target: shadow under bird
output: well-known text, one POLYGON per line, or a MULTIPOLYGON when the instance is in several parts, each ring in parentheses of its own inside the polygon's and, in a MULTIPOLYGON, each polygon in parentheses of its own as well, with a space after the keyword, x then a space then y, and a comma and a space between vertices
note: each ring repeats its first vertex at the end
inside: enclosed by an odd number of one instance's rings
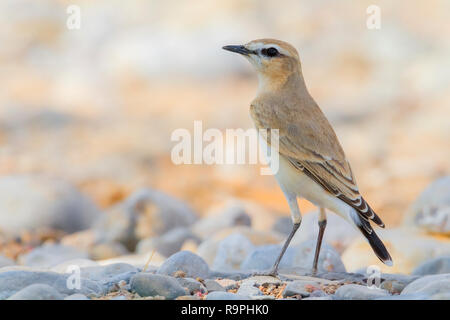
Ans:
MULTIPOLYGON (((371 222, 384 229, 384 224, 360 194, 349 163, 333 129, 323 113, 307 90, 302 73, 298 51, 288 43, 273 39, 258 39, 243 45, 225 45, 223 49, 243 55, 257 70, 259 85, 256 98, 252 102, 250 108, 251 117, 258 130, 279 129, 278 141, 279 167, 275 176, 289 204, 293 227, 272 269, 266 274, 276 276, 279 264, 291 240, 301 223, 302 217, 298 206, 297 197, 303 197, 319 207, 319 230, 314 259, 312 273, 316 273, 321 244, 327 221, 324 207, 336 213, 360 230, 379 259, 388 266, 392 266, 392 260, 386 248, 373 229, 371 222)), ((270 145, 270 134, 262 141, 270 145)))

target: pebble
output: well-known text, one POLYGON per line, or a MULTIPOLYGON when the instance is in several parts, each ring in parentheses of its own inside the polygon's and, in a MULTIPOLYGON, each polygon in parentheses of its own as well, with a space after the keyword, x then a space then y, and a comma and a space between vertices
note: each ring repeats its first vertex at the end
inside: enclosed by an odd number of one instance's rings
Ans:
POLYGON ((46 284, 42 284, 33 284, 26 287, 17 292, 8 298, 8 300, 63 300, 63 296, 54 288, 46 284))
POLYGON ((192 231, 199 237, 203 239, 207 239, 214 236, 217 232, 223 229, 235 226, 251 226, 251 219, 242 206, 235 203, 233 203, 224 208, 220 209, 220 212, 215 212, 209 213, 206 217, 202 219, 197 221, 192 227, 192 231))
POLYGON ((72 247, 58 244, 45 244, 39 247, 38 247, 27 253, 19 256, 18 261, 21 265, 34 267, 49 268, 57 265, 69 260, 78 259, 88 259, 88 254, 80 251, 72 247))
POLYGON ((206 300, 250 300, 250 297, 228 292, 224 292, 216 291, 211 293, 206 296, 206 300))
POLYGON ((131 278, 130 284, 131 290, 137 293, 142 297, 153 296, 162 296, 169 300, 176 299, 177 297, 186 295, 186 292, 183 287, 179 284, 175 278, 163 275, 143 273, 139 273, 131 278))
POLYGON ((426 187, 424 191, 419 196, 414 203, 410 206, 405 214, 404 221, 404 225, 413 225, 429 232, 439 233, 449 235, 450 233, 450 176, 446 176, 436 180, 426 187))
MULTIPOLYGON (((331 246, 324 242, 322 244, 318 262, 318 272, 346 272, 346 269, 344 265, 338 252, 331 246)), ((293 261, 293 266, 312 269, 314 259, 316 244, 316 240, 309 240, 299 244, 296 248, 296 252, 293 261)))
POLYGON ((423 263, 413 270, 412 275, 430 275, 450 273, 450 255, 448 256, 444 256, 435 258, 431 260, 427 261, 423 263))
POLYGON ((294 281, 289 281, 283 292, 283 296, 288 297, 292 296, 299 295, 303 297, 308 297, 312 294, 310 293, 317 290, 321 291, 319 283, 310 281, 304 281, 298 280, 294 281))
POLYGON ((66 300, 90 300, 89 298, 82 294, 73 294, 68 296, 67 296, 63 299, 66 300))
POLYGON ((189 294, 196 294, 194 293, 199 292, 203 293, 207 291, 207 286, 206 288, 203 284, 196 280, 191 278, 176 278, 179 284, 189 292, 189 294))
POLYGON ((448 274, 428 275, 420 278, 412 282, 405 287, 401 294, 403 295, 408 294, 416 293, 423 294, 430 296, 442 293, 450 292, 450 273, 446 273, 448 274))
MULTIPOLYGON (((359 231, 354 228, 350 223, 334 213, 327 210, 327 220, 328 224, 323 238, 323 242, 328 244, 339 253, 341 253, 352 243, 355 238, 360 237, 359 231)), ((292 245, 300 245, 305 242, 311 240, 316 243, 319 230, 318 223, 318 210, 307 214, 303 217, 301 225, 299 229, 296 233, 291 242, 292 245)))
POLYGON ((0 268, 4 267, 11 266, 15 265, 15 262, 13 260, 6 257, 0 254, 0 268))
POLYGON ((258 296, 263 295, 263 294, 256 285, 254 281, 247 279, 242 281, 238 290, 237 293, 243 296, 247 296, 251 298, 255 297, 253 296, 258 296))
POLYGON ((214 280, 208 279, 209 280, 205 280, 204 283, 208 292, 222 291, 226 291, 224 287, 221 286, 218 282, 214 280))
POLYGON ((137 245, 136 252, 141 253, 152 252, 150 251, 155 250, 161 254, 167 257, 179 251, 184 243, 188 240, 193 240, 196 244, 200 242, 199 238, 194 235, 188 228, 184 227, 179 227, 171 230, 159 237, 154 237, 141 240, 137 245))
MULTIPOLYGON (((281 251, 281 245, 266 245, 257 247, 253 250, 241 264, 241 270, 247 270, 262 271, 269 270, 274 264, 276 259, 281 251)), ((280 268, 293 266, 293 262, 295 254, 297 249, 293 247, 288 247, 280 263, 280 268)))
POLYGON ((66 181, 42 175, 8 175, 0 178, 0 219, 0 228, 3 233, 13 236, 19 235, 23 230, 50 229, 58 229, 70 233, 85 229, 90 227, 97 221, 101 214, 92 201, 78 191, 78 189, 66 181))
POLYGON ((239 270, 242 263, 245 259, 255 248, 248 238, 238 233, 234 233, 219 242, 217 249, 217 251, 212 267, 215 270, 239 270))
POLYGON ((231 279, 216 279, 218 280, 214 280, 227 290, 233 289, 237 288, 238 284, 239 283, 235 280, 231 279))
POLYGON ((37 284, 37 283, 49 285, 56 289, 60 294, 69 295, 76 293, 81 293, 87 296, 94 295, 101 295, 105 293, 105 289, 102 285, 95 281, 81 278, 80 281, 80 285, 79 289, 70 287, 70 285, 75 284, 76 286, 76 282, 72 282, 74 274, 62 274, 50 271, 46 272, 42 271, 16 270, 9 271, 0 272, 0 300, 7 298, 24 288, 33 284, 37 284))
POLYGON ((137 191, 120 203, 110 209, 96 227, 96 231, 100 234, 102 242, 121 242, 129 251, 134 251, 138 242, 143 239, 160 236, 172 229, 179 227, 185 227, 189 226, 196 221, 196 214, 191 210, 187 204, 162 192, 146 188, 137 191))
POLYGON ((369 288, 369 287, 356 284, 347 284, 349 285, 344 285, 338 288, 335 293, 334 297, 337 299, 346 300, 369 300, 389 296, 389 293, 385 290, 380 289, 376 288, 369 288))
POLYGON ((205 261, 200 257, 192 252, 186 251, 180 251, 169 257, 160 267, 156 273, 160 274, 173 276, 175 272, 179 271, 183 271, 187 277, 196 278, 207 279, 209 276, 209 268, 205 261))

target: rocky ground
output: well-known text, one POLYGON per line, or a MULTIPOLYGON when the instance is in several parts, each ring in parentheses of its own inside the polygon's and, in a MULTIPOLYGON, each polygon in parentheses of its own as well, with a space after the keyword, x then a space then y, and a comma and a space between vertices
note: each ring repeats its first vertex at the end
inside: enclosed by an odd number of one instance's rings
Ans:
POLYGON ((450 299, 450 270, 449 213, 450 177, 441 178, 429 186, 411 207, 404 225, 381 233, 394 259, 394 267, 390 269, 373 260, 373 254, 358 234, 341 219, 329 213, 329 221, 319 261, 319 271, 316 276, 310 273, 315 243, 316 214, 308 214, 281 263, 281 270, 278 278, 254 275, 271 267, 291 226, 289 218, 276 218, 271 230, 261 231, 252 226, 254 218, 242 204, 231 203, 217 213, 201 218, 185 203, 166 194, 150 189, 141 189, 105 213, 69 184, 60 180, 41 176, 10 176, 0 179, 0 227, 2 231, 0 246, 0 299, 182 299, 186 300, 219 299, 291 299, 314 300, 347 299, 450 299))

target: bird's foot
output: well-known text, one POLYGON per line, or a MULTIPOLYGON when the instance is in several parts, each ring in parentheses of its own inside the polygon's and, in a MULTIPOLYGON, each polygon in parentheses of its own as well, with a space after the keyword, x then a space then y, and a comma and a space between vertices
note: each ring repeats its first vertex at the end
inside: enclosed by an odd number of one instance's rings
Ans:
POLYGON ((260 271, 259 271, 252 273, 252 276, 266 276, 273 277, 279 279, 278 272, 278 270, 274 269, 270 269, 272 270, 260 271))

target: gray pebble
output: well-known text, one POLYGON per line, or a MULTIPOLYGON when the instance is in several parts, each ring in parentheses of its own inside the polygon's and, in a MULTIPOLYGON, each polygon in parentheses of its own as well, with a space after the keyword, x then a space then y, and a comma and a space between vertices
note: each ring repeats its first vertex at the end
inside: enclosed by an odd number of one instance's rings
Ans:
POLYGON ((144 273, 140 273, 132 277, 130 284, 131 290, 143 297, 152 296, 162 296, 168 299, 174 299, 180 296, 186 295, 186 292, 182 286, 178 283, 176 279, 168 276, 162 275, 144 273))
POLYGON ((215 270, 239 270, 242 263, 245 259, 255 248, 248 238, 244 236, 239 233, 234 233, 219 242, 216 255, 212 267, 215 270))
POLYGON ((203 284, 196 280, 191 278, 176 278, 177 282, 184 288, 186 288, 189 294, 193 294, 197 292, 201 292, 203 293, 207 291, 207 289, 203 284))
POLYGON ((336 299, 349 300, 369 300, 383 297, 390 295, 387 291, 377 288, 368 288, 370 287, 354 284, 349 284, 339 287, 336 291, 334 295, 336 299))
POLYGON ((35 267, 50 268, 69 260, 78 259, 87 259, 89 255, 85 252, 82 252, 77 249, 73 247, 59 244, 47 244, 34 249, 28 253, 19 256, 18 260, 21 265, 35 267))
POLYGON ((63 300, 63 297, 57 290, 50 286, 45 284, 33 284, 26 287, 17 292, 8 298, 8 300, 63 300))
POLYGON ((207 295, 206 300, 248 300, 251 298, 250 297, 232 293, 228 292, 224 292, 216 291, 207 295))
POLYGON ((11 266, 15 265, 15 262, 13 260, 6 257, 0 254, 0 268, 4 267, 11 266))
POLYGON ((71 295, 70 295, 64 298, 64 300, 90 300, 89 298, 82 294, 73 294, 71 295))
POLYGON ((450 273, 447 274, 429 275, 418 279, 412 282, 405 287, 401 294, 404 295, 404 294, 419 293, 424 294, 428 296, 431 296, 436 294, 450 291, 450 273))
POLYGON ((441 257, 438 257, 431 260, 425 262, 420 265, 413 270, 412 275, 430 275, 450 273, 450 256, 445 256, 441 257))
POLYGON ((80 288, 76 287, 76 281, 70 281, 72 280, 76 280, 76 273, 72 274, 61 274, 52 272, 21 270, 12 270, 8 271, 0 272, 0 300, 7 298, 24 288, 36 283, 50 285, 60 293, 66 295, 70 295, 76 293, 81 293, 87 295, 101 295, 105 293, 104 289, 98 282, 80 278, 80 288), (71 286, 75 284, 75 288, 71 286))
POLYGON ((256 285, 254 281, 248 280, 243 280, 237 292, 237 294, 239 294, 243 296, 247 296, 251 298, 254 296, 259 296, 263 295, 263 294, 256 285))
POLYGON ((209 268, 206 262, 202 258, 195 254, 189 251, 181 251, 169 257, 160 267, 157 272, 159 274, 168 275, 172 276, 175 272, 180 271, 184 271, 187 277, 207 279, 209 276, 209 268))
POLYGON ((224 287, 223 287, 218 283, 214 280, 209 280, 211 279, 204 281, 206 288, 209 293, 211 292, 220 291, 226 291, 224 287))
POLYGON ((307 288, 308 286, 317 287, 319 290, 320 286, 318 282, 308 281, 296 280, 294 281, 288 282, 288 283, 283 292, 283 296, 286 297, 297 295, 299 295, 303 297, 309 297, 311 293, 311 291, 307 288))
MULTIPOLYGON (((273 266, 277 257, 281 251, 281 245, 265 245, 257 247, 253 250, 241 264, 241 270, 259 271, 263 271, 268 270, 273 266)), ((291 267, 293 266, 293 262, 296 252, 296 248, 292 247, 288 247, 280 263, 280 268, 291 267)))

